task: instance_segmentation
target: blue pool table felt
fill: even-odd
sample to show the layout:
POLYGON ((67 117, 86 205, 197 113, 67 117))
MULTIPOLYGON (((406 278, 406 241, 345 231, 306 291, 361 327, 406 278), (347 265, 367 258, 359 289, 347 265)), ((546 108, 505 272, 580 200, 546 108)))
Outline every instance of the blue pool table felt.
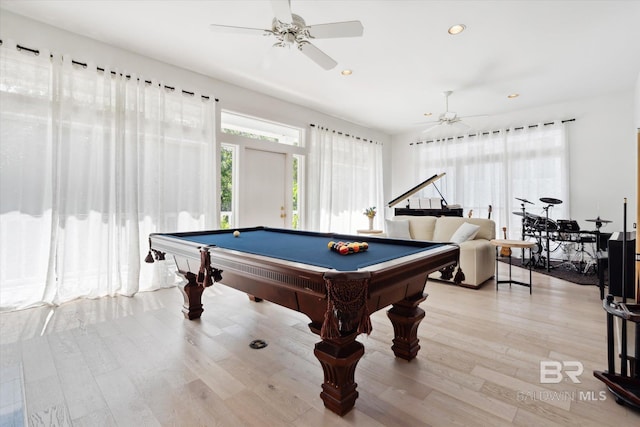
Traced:
POLYGON ((344 255, 328 249, 328 244, 331 240, 338 241, 332 237, 282 232, 276 232, 265 230, 253 230, 240 233, 239 237, 234 237, 232 233, 207 233, 179 237, 182 239, 208 246, 216 246, 222 248, 316 266, 341 271, 355 271, 362 268, 434 248, 442 245, 433 243, 424 247, 391 243, 380 241, 368 241, 369 247, 367 251, 344 255))

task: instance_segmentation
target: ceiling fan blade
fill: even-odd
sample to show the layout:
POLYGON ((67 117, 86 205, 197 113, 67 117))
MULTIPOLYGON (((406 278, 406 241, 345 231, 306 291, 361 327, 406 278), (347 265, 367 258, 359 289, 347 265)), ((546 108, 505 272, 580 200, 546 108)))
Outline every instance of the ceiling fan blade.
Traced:
POLYGON ((308 57, 319 65, 326 70, 333 69, 338 63, 311 43, 302 43, 300 46, 300 50, 308 57))
POLYGON ((414 125, 421 125, 421 126, 433 124, 440 123, 440 120, 432 120, 430 121, 423 121, 413 122, 414 125))
POLYGON ((275 17, 281 22, 286 23, 291 23, 293 20, 291 12, 290 4, 290 0, 271 0, 272 6, 274 13, 275 17))
POLYGON ((479 115, 471 115, 459 117, 459 119, 477 118, 482 117, 489 117, 489 115, 487 114, 481 114, 479 115))
POLYGON ((460 130, 468 130, 472 127, 471 126, 459 120, 451 122, 450 121, 451 126, 452 126, 460 130))
POLYGON ((441 126, 440 122, 422 131, 421 133, 427 133, 441 126))
POLYGON ((268 30, 255 28, 243 27, 214 24, 210 24, 210 28, 212 31, 229 33, 248 34, 264 33, 266 35, 273 34, 268 30))
POLYGON ((341 22, 323 24, 313 25, 308 27, 309 32, 312 37, 317 39, 326 38, 355 37, 359 37, 363 35, 363 27, 360 21, 347 21, 341 22))

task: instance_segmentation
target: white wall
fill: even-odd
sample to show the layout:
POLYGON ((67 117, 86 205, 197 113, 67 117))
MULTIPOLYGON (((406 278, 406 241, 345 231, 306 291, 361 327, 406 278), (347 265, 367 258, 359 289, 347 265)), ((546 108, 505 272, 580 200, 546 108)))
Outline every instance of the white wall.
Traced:
MULTIPOLYGON (((636 195, 637 191, 636 168, 636 128, 634 120, 634 91, 632 87, 628 91, 595 98, 587 98, 541 108, 518 111, 492 119, 495 126, 488 130, 504 127, 527 125, 554 120, 575 118, 574 122, 568 123, 570 152, 570 193, 571 217, 579 222, 583 229, 593 228, 593 223, 585 223, 585 219, 599 217, 615 221, 602 230, 608 232, 622 230, 624 197, 628 198, 628 228, 636 221, 636 195)), ((420 182, 412 168, 410 143, 420 139, 420 135, 415 133, 393 135, 392 142, 391 178, 389 200, 420 182)), ((391 209, 386 215, 392 215, 391 209)), ((456 203, 455 199, 448 202, 456 203)))

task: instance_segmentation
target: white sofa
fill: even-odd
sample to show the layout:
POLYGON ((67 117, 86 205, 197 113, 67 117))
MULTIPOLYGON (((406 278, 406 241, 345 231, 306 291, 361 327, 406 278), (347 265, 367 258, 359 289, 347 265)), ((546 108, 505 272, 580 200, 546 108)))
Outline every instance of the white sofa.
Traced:
MULTIPOLYGON (((462 224, 467 223, 479 226, 478 232, 472 239, 459 243, 460 249, 460 267, 465 276, 464 281, 459 285, 472 288, 478 288, 495 274, 495 248, 489 241, 496 238, 496 226, 493 220, 482 218, 478 218, 418 216, 395 216, 391 228, 387 222, 387 237, 402 237, 404 227, 408 224, 408 231, 411 239, 441 242, 450 242, 452 237, 462 224), (400 229, 400 235, 397 234, 400 229)), ((431 273, 430 278, 443 280, 440 272, 431 273)), ((447 280, 453 282, 453 278, 447 280)))

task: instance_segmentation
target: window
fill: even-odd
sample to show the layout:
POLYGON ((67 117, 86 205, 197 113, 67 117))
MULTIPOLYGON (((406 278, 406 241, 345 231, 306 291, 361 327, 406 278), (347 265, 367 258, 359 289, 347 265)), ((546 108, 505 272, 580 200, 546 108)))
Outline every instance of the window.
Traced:
POLYGON ((44 302, 58 304, 75 298, 122 294, 132 295, 139 291, 175 285, 175 276, 169 263, 146 264, 142 261, 148 253, 148 234, 156 232, 197 230, 213 225, 210 214, 218 210, 214 194, 216 105, 210 98, 183 94, 160 85, 106 70, 75 65, 69 57, 55 54, 35 55, 17 50, 15 45, 4 43, 0 47, 0 118, 2 161, 0 168, 0 235, 0 288, 2 308, 20 308, 44 302))
POLYGON ((224 229, 228 229, 234 226, 233 207, 234 197, 233 199, 234 166, 235 164, 234 159, 236 156, 237 147, 229 144, 222 144, 221 148, 220 169, 221 178, 220 181, 220 216, 220 228, 224 229))
POLYGON ((300 204, 299 195, 299 189, 301 186, 300 178, 304 175, 301 170, 302 168, 303 156, 293 155, 293 168, 292 203, 292 218, 291 229, 300 229, 300 213, 299 208, 300 204))
POLYGON ((302 132, 301 129, 260 119, 250 117, 227 111, 221 112, 221 128, 223 133, 243 136, 249 138, 267 141, 294 146, 300 146, 301 136, 302 132))
MULTIPOLYGON (((416 144, 416 170, 422 175, 416 178, 416 183, 434 174, 445 172, 446 176, 436 184, 450 204, 460 204, 466 212, 473 209, 473 217, 487 217, 489 204, 492 208, 491 218, 495 220, 498 230, 506 226, 512 238, 521 236, 520 217, 511 213, 520 209, 520 204, 514 197, 535 201, 542 197, 550 197, 564 200, 564 204, 556 205, 550 215, 556 218, 569 218, 568 180, 569 174, 565 124, 556 123, 475 135, 416 144)), ((432 187, 423 189, 423 197, 439 196, 432 187)), ((546 215, 538 204, 528 212, 540 215, 546 215)))
MULTIPOLYGON (((328 231, 344 233, 353 233, 358 229, 367 227, 367 217, 362 214, 367 207, 376 207, 381 211, 383 205, 382 145, 377 143, 320 127, 312 127, 310 131, 308 167, 308 213, 305 228, 317 231, 328 231)), ((382 227, 383 215, 379 215, 374 219, 375 227, 382 227)))

